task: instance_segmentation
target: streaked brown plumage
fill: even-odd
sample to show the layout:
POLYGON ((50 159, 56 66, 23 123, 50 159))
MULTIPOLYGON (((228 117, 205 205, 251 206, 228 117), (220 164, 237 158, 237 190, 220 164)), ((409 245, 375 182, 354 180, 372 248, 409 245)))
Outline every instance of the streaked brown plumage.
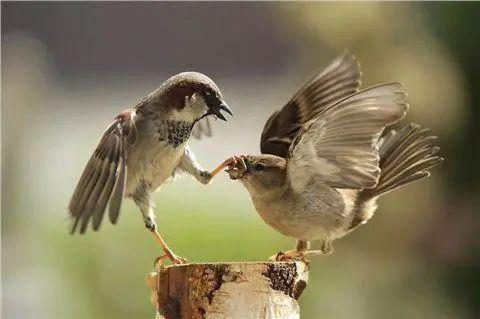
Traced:
POLYGON ((251 155, 230 158, 228 171, 232 179, 238 179, 248 190, 257 211, 265 222, 282 234, 296 238, 298 242, 296 249, 276 256, 282 258, 295 258, 319 251, 308 251, 310 241, 319 237, 323 243, 321 253, 332 252, 331 241, 343 236, 368 220, 374 213, 378 197, 396 188, 429 175, 428 170, 442 161, 436 154, 439 148, 433 145, 435 137, 429 135, 428 131, 415 124, 410 124, 398 131, 392 130, 385 133, 385 128, 396 123, 403 118, 408 108, 402 86, 397 82, 378 85, 359 91, 361 73, 353 55, 346 53, 337 59, 322 72, 304 85, 284 107, 272 115, 267 122, 261 136, 261 155, 251 155))
POLYGON ((204 135, 211 135, 210 125, 207 121, 209 114, 224 120, 221 110, 231 114, 217 85, 205 75, 194 72, 185 72, 171 77, 156 90, 143 99, 133 107, 119 113, 104 133, 97 147, 89 161, 77 185, 69 205, 70 215, 73 221, 72 232, 84 233, 90 223, 93 229, 98 231, 108 204, 110 222, 116 224, 119 215, 123 197, 132 198, 141 211, 147 228, 152 231, 165 250, 166 255, 176 262, 182 262, 168 248, 158 233, 154 219, 153 204, 150 195, 175 173, 184 171, 206 185, 218 170, 210 173, 202 169, 188 147, 187 142, 191 134, 197 137, 204 135))

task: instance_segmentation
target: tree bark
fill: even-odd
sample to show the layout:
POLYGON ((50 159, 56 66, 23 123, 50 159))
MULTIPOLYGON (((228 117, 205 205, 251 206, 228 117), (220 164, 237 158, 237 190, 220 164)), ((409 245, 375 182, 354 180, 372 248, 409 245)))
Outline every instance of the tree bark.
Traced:
POLYGON ((250 262, 212 263, 179 265, 163 267, 159 271, 148 274, 146 279, 148 284, 152 289, 152 303, 157 306, 157 318, 174 319, 203 318, 208 319, 246 319, 250 318, 273 319, 289 319, 300 318, 300 310, 297 300, 306 287, 308 278, 308 265, 301 261, 289 262, 250 262))

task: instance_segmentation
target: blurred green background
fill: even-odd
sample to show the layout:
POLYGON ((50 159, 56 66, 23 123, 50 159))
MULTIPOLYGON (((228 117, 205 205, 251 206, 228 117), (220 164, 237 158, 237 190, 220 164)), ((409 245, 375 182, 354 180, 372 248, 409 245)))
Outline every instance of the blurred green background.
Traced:
MULTIPOLYGON (((105 223, 101 232, 78 236, 69 236, 66 207, 78 177, 104 129, 114 115, 157 87, 167 76, 190 69, 207 74, 219 84, 236 115, 229 123, 215 122, 215 137, 192 143, 200 163, 210 169, 231 154, 258 152, 261 127, 272 111, 282 106, 303 82, 348 48, 361 61, 365 86, 395 80, 405 83, 411 108, 406 120, 422 123, 438 136, 446 162, 431 177, 382 198, 376 216, 363 228, 336 242, 334 255, 313 259, 309 287, 301 298, 302 318, 480 318, 480 199, 480 3, 67 3, 24 3, 2 2, 2 226, 2 318, 151 318, 154 313, 143 277, 152 269, 153 258, 161 252, 145 230, 138 210, 127 200, 117 227, 105 223)), ((263 260, 279 250, 293 247, 295 240, 283 237, 269 228, 257 217, 245 188, 222 175, 206 188, 187 177, 166 185, 155 197, 159 227, 174 250, 192 261, 263 260)))

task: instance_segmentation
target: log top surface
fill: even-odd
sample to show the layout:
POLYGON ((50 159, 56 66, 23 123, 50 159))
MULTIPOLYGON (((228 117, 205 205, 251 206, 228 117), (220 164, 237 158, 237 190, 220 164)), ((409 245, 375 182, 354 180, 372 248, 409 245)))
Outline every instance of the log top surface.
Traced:
POLYGON ((183 318, 299 318, 299 307, 297 301, 307 284, 309 265, 302 261, 277 262, 273 261, 261 261, 255 262, 233 262, 191 263, 180 265, 170 265, 162 267, 156 271, 147 275, 147 282, 152 289, 152 302, 157 305, 158 311, 165 319, 183 318))

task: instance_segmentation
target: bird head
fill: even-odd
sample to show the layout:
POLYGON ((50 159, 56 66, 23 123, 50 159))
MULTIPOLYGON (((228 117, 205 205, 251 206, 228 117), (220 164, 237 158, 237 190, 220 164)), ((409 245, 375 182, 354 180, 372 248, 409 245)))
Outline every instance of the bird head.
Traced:
POLYGON ((170 117, 175 120, 181 121, 185 121, 193 123, 207 116, 214 116, 222 120, 226 120, 225 116, 220 112, 224 111, 232 116, 232 112, 226 103, 220 90, 216 84, 208 77, 200 73, 194 72, 184 72, 173 76, 164 82, 156 92, 152 93, 153 100, 157 99, 160 104, 167 107, 170 117))
POLYGON ((261 155, 244 155, 232 158, 229 162, 228 168, 226 170, 231 179, 241 181, 252 195, 261 196, 261 194, 265 194, 273 192, 281 188, 285 185, 286 175, 286 159, 273 155, 263 154, 261 155))

